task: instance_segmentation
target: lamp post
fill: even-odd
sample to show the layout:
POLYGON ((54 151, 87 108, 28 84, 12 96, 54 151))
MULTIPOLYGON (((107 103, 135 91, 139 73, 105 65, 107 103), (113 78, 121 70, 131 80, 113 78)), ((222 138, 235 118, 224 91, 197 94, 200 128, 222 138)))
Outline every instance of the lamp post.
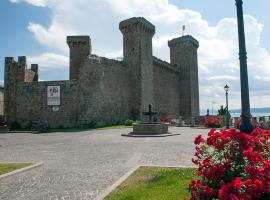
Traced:
POLYGON ((249 94, 248 74, 247 65, 247 56, 245 40, 244 22, 243 11, 243 1, 241 0, 236 0, 237 14, 238 27, 239 47, 240 70, 241 91, 241 120, 240 131, 244 133, 251 133, 254 128, 251 123, 250 103, 249 94))
POLYGON ((225 85, 224 89, 226 93, 226 109, 227 107, 226 114, 226 128, 229 129, 229 116, 228 101, 228 95, 229 87, 226 83, 226 87, 225 85))
POLYGON ((212 116, 215 115, 213 114, 214 110, 213 106, 216 102, 213 101, 211 102, 212 106, 212 116))

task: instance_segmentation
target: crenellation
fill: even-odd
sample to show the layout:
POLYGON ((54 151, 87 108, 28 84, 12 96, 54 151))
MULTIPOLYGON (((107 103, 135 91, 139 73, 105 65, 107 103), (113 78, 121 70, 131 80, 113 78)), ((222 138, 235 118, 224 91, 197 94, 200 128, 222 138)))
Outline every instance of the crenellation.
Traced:
POLYGON ((108 65, 117 66, 120 64, 122 65, 123 63, 123 61, 115 60, 116 59, 111 59, 104 57, 100 57, 96 55, 92 55, 88 57, 88 60, 92 62, 93 63, 108 65))
POLYGON ((153 64, 155 65, 174 72, 176 73, 180 73, 179 72, 178 68, 177 68, 169 63, 158 58, 153 56, 153 64))
POLYGON ((5 64, 15 63, 13 62, 15 62, 14 57, 5 57, 5 64))
POLYGON ((134 31, 139 30, 150 34, 153 35, 155 34, 155 26, 153 25, 148 21, 145 18, 141 17, 135 17, 123 21, 119 24, 119 28, 123 34, 125 34, 134 31))
POLYGON ((194 46, 195 48, 199 48, 199 43, 196 39, 189 35, 187 35, 185 36, 173 39, 169 41, 168 40, 168 45, 170 48, 185 47, 194 46))
POLYGON ((27 61, 26 56, 19 56, 18 59, 18 65, 24 67, 28 66, 27 65, 27 61))

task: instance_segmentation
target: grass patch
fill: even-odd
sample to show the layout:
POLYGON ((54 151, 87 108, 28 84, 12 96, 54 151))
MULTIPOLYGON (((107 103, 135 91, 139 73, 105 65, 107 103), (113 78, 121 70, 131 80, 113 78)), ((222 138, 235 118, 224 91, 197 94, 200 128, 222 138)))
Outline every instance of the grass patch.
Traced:
POLYGON ((132 128, 132 126, 120 125, 113 125, 109 126, 103 126, 95 128, 97 129, 103 129, 101 130, 106 129, 112 129, 127 128, 132 128))
POLYGON ((188 187, 190 180, 196 177, 196 169, 189 168, 185 169, 171 168, 147 167, 141 167, 134 172, 131 176, 107 196, 104 200, 168 200, 182 200, 190 197, 188 187))
POLYGON ((81 132, 91 130, 102 130, 111 129, 128 128, 132 128, 132 126, 120 125, 108 125, 104 126, 99 126, 92 128, 62 128, 50 129, 50 132, 81 132))
POLYGON ((19 169, 30 166, 30 165, 34 165, 31 163, 0 163, 0 175, 2 175, 16 170, 19 169))

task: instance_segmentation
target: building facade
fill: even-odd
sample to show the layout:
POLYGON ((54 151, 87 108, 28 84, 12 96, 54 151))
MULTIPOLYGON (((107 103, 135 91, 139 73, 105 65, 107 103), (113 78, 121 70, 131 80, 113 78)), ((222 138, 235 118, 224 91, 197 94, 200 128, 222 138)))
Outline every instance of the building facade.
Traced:
POLYGON ((163 61, 153 56, 152 49, 152 39, 155 33, 155 26, 142 17, 135 17, 121 22, 119 28, 123 35, 123 60, 119 61, 93 55, 91 51, 91 41, 89 36, 67 36, 67 43, 70 49, 70 80, 64 81, 38 81, 38 64, 32 64, 31 69, 27 69, 26 57, 22 56, 16 61, 11 57, 5 57, 4 106, 5 118, 7 123, 18 122, 23 127, 33 123, 37 124, 48 123, 50 127, 79 127, 86 126, 95 121, 100 125, 105 124, 112 124, 122 122, 128 119, 142 119, 142 112, 147 110, 149 104, 153 104, 154 110, 158 111, 160 115, 175 117, 181 116, 185 117, 198 116, 199 112, 198 62, 197 57, 198 41, 191 36, 185 36, 173 39, 169 43, 171 62, 163 61))

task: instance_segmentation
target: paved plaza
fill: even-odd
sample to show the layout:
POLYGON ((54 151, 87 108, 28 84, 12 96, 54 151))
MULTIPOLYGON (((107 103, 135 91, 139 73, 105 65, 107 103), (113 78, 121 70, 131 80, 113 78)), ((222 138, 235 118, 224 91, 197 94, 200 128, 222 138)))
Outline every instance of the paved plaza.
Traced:
POLYGON ((193 141, 196 136, 200 134, 204 135, 209 131, 206 129, 198 129, 173 127, 168 130, 173 133, 181 133, 181 135, 161 138, 134 138, 121 136, 122 133, 128 133, 132 129, 122 129, 96 130, 83 132, 63 133, 33 134, 26 134, 22 133, 12 134, 0 134, 0 162, 43 162, 44 164, 40 167, 0 180, 0 200, 87 200, 93 199, 122 176, 137 165, 162 165, 185 166, 192 166, 191 158, 194 152, 194 146, 193 141))

